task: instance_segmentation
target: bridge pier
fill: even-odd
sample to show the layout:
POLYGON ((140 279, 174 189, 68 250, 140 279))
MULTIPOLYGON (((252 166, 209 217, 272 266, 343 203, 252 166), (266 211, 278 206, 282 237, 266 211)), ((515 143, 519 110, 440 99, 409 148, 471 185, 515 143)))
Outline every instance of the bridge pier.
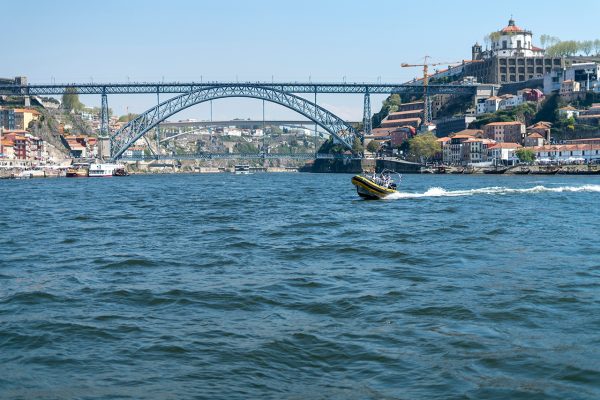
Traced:
POLYGON ((108 102, 107 98, 106 89, 104 89, 101 99, 101 120, 100 133, 102 137, 109 137, 109 121, 108 102))
MULTIPOLYGON (((370 94, 367 88, 364 97, 364 104, 363 121, 363 125, 364 135, 370 135, 372 130, 372 118, 371 109, 370 94)), ((362 141, 364 142, 364 138, 362 141)))

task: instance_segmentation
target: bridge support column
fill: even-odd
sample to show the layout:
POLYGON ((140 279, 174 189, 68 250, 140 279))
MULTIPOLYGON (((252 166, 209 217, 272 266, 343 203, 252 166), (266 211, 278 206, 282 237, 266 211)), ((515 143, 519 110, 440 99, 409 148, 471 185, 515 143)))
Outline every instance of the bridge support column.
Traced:
POLYGON ((108 102, 107 98, 106 89, 104 88, 103 90, 101 104, 101 118, 100 135, 103 137, 109 137, 109 123, 108 102))
POLYGON ((367 91, 364 96, 364 105, 363 122, 363 126, 364 134, 366 135, 370 135, 372 130, 372 119, 371 110, 370 93, 367 91))

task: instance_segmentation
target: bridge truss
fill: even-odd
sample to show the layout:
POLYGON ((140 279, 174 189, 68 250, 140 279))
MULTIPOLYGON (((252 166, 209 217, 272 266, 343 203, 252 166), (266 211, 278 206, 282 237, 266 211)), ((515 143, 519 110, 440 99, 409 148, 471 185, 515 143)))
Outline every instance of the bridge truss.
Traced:
MULTIPOLYGON (((117 153, 110 151, 113 158, 121 155, 126 144, 130 145, 137 132, 142 135, 154 126, 156 121, 160 121, 169 116, 171 111, 185 108, 203 101, 200 97, 218 92, 225 93, 235 89, 235 94, 212 97, 213 100, 222 97, 252 97, 274 102, 297 111, 323 127, 337 138, 347 147, 352 143, 348 141, 357 134, 348 124, 326 110, 317 105, 317 94, 363 94, 364 98, 363 132, 370 135, 372 118, 370 94, 420 94, 424 91, 421 83, 398 84, 382 83, 345 83, 281 82, 204 82, 175 82, 95 83, 40 84, 26 85, 0 85, 0 95, 17 96, 49 96, 76 93, 82 95, 101 95, 101 136, 108 137, 109 133, 108 118, 108 94, 155 94, 159 100, 161 94, 180 94, 164 103, 157 100, 158 105, 145 113, 124 131, 120 131, 112 137, 112 142, 117 145, 117 153), (314 94, 314 102, 312 103, 294 94, 314 94), (341 127, 345 129, 332 132, 341 127)), ((428 85, 429 95, 471 95, 476 96, 481 92, 493 92, 498 89, 496 85, 477 84, 457 85, 428 85)))
POLYGON ((357 159, 361 158, 355 155, 338 154, 292 153, 203 153, 187 153, 185 154, 171 154, 149 155, 126 157, 121 157, 120 161, 129 161, 133 162, 138 161, 169 160, 213 160, 228 159, 239 160, 262 159, 297 159, 301 160, 320 159, 342 159, 346 160, 357 159))
POLYGON ((350 125, 332 113, 314 103, 296 95, 271 88, 258 86, 240 85, 225 86, 219 85, 182 94, 161 103, 143 113, 128 123, 111 137, 111 159, 119 159, 130 146, 147 132, 170 116, 196 104, 216 99, 231 97, 247 97, 260 99, 281 105, 297 112, 320 126, 333 136, 348 149, 352 149, 355 137, 362 138, 361 134, 350 125))

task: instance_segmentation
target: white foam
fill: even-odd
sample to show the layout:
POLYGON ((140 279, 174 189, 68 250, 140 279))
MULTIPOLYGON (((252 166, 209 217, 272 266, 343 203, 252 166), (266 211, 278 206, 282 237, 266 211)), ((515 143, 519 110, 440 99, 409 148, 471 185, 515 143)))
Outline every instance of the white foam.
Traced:
POLYGON ((573 186, 547 187, 540 185, 529 188, 486 187, 474 189, 449 191, 439 187, 433 187, 422 193, 414 193, 400 192, 394 193, 386 197, 386 199, 401 199, 412 198, 435 197, 450 197, 479 195, 496 195, 519 194, 523 193, 528 194, 532 194, 550 192, 558 193, 563 192, 600 192, 600 185, 588 184, 589 185, 573 186))

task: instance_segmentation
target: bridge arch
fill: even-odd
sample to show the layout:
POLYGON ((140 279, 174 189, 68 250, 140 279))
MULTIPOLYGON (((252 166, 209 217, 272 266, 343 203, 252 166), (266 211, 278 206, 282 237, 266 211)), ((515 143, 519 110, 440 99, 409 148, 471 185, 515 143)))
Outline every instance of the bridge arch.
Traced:
POLYGON ((243 97, 260 99, 281 105, 299 113, 320 126, 342 143, 345 147, 351 150, 355 137, 360 137, 360 133, 340 118, 327 110, 301 97, 273 88, 243 84, 238 85, 216 86, 191 91, 167 100, 148 110, 129 122, 114 134, 110 139, 111 147, 110 153, 112 161, 118 159, 137 140, 154 127, 172 115, 192 106, 211 100, 232 97, 243 97))

